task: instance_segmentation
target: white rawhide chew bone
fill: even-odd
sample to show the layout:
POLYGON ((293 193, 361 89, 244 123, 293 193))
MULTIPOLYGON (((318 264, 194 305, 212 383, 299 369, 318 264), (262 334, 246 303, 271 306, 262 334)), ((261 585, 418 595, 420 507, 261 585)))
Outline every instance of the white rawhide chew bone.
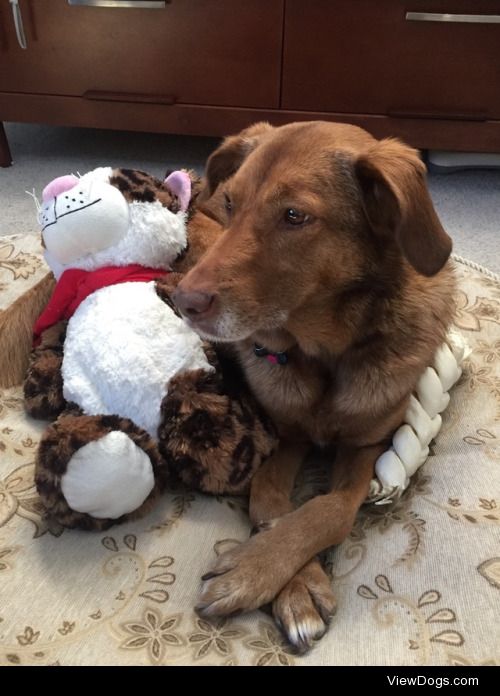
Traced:
POLYGON ((426 368, 419 380, 414 395, 411 396, 404 423, 394 435, 391 447, 378 458, 375 467, 376 478, 372 480, 366 502, 381 504, 389 504, 398 499, 407 487, 411 477, 426 460, 429 453, 429 444, 436 436, 442 425, 441 413, 446 409, 450 400, 449 390, 458 380, 462 373, 461 364, 471 351, 462 335, 454 330, 450 330, 445 341, 436 352, 432 366, 426 368))

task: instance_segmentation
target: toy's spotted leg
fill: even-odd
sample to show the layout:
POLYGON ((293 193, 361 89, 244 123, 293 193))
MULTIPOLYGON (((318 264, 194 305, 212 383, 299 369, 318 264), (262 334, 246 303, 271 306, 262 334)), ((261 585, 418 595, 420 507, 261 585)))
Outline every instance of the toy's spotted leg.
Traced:
POLYGON ((170 297, 183 277, 182 274, 175 272, 171 272, 157 279, 155 283, 155 288, 158 295, 172 310, 177 316, 181 316, 177 308, 170 297))
POLYGON ((49 514, 64 526, 99 530, 146 514, 165 485, 165 467, 154 442, 148 434, 127 419, 116 416, 89 416, 64 414, 48 428, 41 440, 37 456, 35 478, 38 492, 49 514))
POLYGON ((190 487, 212 494, 232 494, 239 495, 248 492, 251 478, 262 463, 271 453, 277 442, 273 426, 250 400, 249 396, 231 397, 225 390, 220 372, 213 373, 202 370, 188 372, 170 380, 167 394, 162 403, 159 431, 159 448, 171 471, 190 487))
POLYGON ((30 364, 24 384, 25 408, 31 417, 50 420, 56 418, 64 409, 66 404, 63 394, 62 366, 63 358, 63 347, 66 330, 66 322, 59 322, 44 332, 39 346, 33 350, 30 364))

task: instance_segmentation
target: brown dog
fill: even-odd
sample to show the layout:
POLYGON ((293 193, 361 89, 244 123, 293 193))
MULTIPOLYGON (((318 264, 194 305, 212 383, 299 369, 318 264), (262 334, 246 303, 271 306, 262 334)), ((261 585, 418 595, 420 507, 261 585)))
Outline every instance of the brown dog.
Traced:
POLYGON ((323 122, 309 122, 274 128, 262 123, 226 140, 208 161, 206 200, 225 202, 224 232, 179 285, 174 300, 193 328, 208 340, 232 343, 253 391, 280 428, 281 446, 253 478, 249 516, 260 532, 234 550, 221 556, 206 576, 198 610, 208 617, 252 610, 272 600, 275 618, 293 644, 302 651, 323 634, 336 605, 328 579, 315 557, 320 551, 344 541, 366 496, 377 457, 386 449, 396 428, 401 424, 410 394, 442 341, 453 316, 454 273, 447 262, 452 246, 435 213, 425 184, 425 169, 416 151, 393 139, 378 141, 357 127, 323 122), (327 445, 336 444, 331 493, 314 498, 294 511, 289 498, 298 468, 311 444, 327 445))

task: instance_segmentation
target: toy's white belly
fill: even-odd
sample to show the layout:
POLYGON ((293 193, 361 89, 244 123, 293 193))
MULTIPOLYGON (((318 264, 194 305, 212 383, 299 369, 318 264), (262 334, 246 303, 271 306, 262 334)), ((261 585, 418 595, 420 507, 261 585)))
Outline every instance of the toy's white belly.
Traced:
POLYGON ((160 404, 166 394, 169 379, 179 372, 196 369, 212 370, 203 351, 201 340, 156 294, 154 282, 131 282, 99 289, 83 301, 68 324, 62 369, 65 400, 77 403, 87 415, 117 415, 129 418, 156 438, 160 417, 160 404))

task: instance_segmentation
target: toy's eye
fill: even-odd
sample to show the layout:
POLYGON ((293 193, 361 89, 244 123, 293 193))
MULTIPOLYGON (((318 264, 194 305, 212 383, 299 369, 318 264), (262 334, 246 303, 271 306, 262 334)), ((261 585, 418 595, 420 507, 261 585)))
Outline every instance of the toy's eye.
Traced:
POLYGON ((225 198, 224 206, 226 210, 229 214, 232 212, 232 203, 228 194, 226 193, 224 193, 224 200, 225 198))
POLYGON ((284 215, 284 219, 287 224, 295 226, 299 226, 304 224, 310 220, 310 216, 303 212, 293 208, 290 208, 285 211, 284 215))

